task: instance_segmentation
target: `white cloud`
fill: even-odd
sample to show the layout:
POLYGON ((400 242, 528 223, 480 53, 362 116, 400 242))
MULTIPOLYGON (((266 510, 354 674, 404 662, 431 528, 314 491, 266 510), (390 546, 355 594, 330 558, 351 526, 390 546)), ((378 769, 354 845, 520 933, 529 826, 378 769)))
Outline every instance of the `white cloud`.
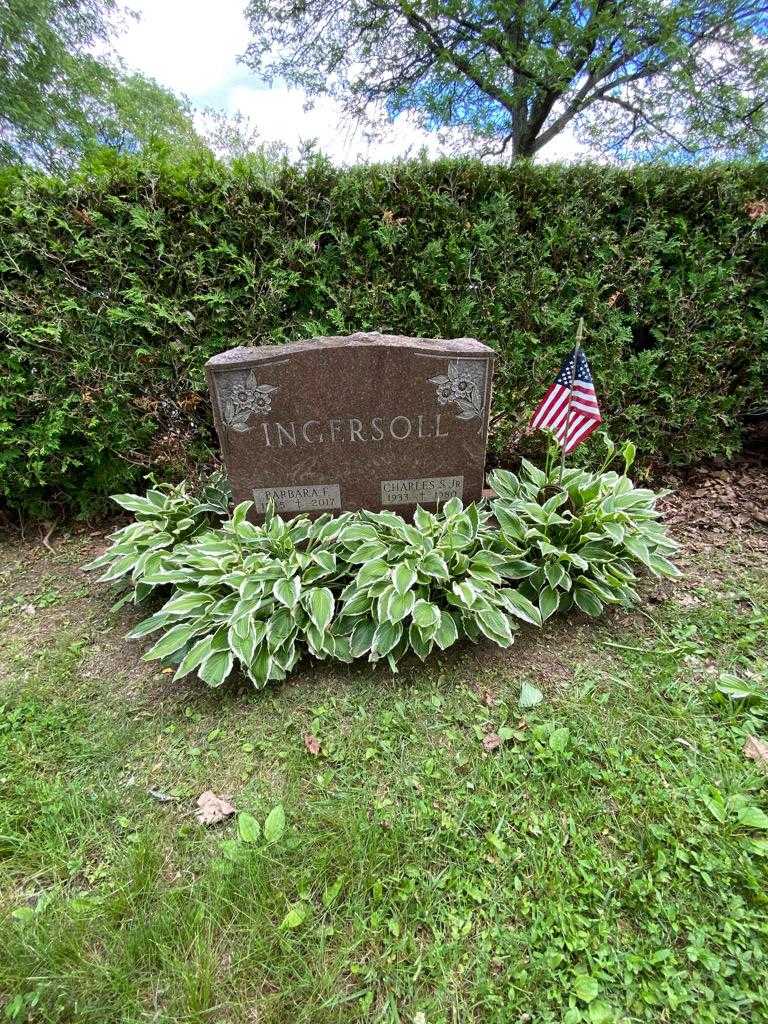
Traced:
POLYGON ((431 155, 437 155, 441 148, 436 135, 423 131, 409 117, 401 116, 386 134, 385 138, 370 142, 361 127, 345 118, 338 103, 330 97, 319 97, 308 110, 306 96, 301 90, 279 87, 255 89, 244 85, 239 85, 229 90, 227 105, 229 110, 240 110, 256 128, 264 141, 278 140, 287 146, 292 155, 297 155, 301 141, 316 140, 320 149, 337 163, 350 163, 360 160, 385 160, 411 153, 415 155, 424 146, 431 155))
POLYGON ((243 70, 236 64, 237 56, 245 50, 248 39, 248 29, 243 13, 244 0, 132 0, 130 6, 140 14, 140 21, 130 21, 128 28, 117 40, 116 48, 128 65, 142 71, 173 90, 185 93, 195 102, 205 102, 208 95, 216 91, 227 82, 242 76, 243 70))
MULTIPOLYGON (((248 27, 243 14, 244 0, 132 0, 131 6, 140 13, 140 21, 131 22, 116 42, 116 49, 129 67, 138 69, 174 91, 187 95, 196 107, 214 106, 232 114, 241 111, 256 129, 262 142, 282 142, 295 157, 301 142, 315 139, 321 151, 338 163, 385 160, 416 153, 424 147, 432 157, 451 150, 445 140, 420 128, 411 115, 401 115, 382 138, 370 142, 362 128, 345 117, 336 101, 327 96, 315 100, 311 109, 305 109, 307 99, 303 91, 282 86, 267 87, 236 60, 248 44, 248 27)), ((542 151, 538 158, 543 162, 584 158, 590 151, 567 130, 542 151)))

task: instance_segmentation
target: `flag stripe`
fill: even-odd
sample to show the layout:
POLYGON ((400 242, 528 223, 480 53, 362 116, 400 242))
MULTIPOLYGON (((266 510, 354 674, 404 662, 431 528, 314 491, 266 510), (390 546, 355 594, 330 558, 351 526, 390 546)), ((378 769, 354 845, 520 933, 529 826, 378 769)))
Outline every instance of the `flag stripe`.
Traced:
POLYGON ((568 453, 589 437, 599 426, 602 420, 598 420, 590 423, 586 431, 577 438, 572 440, 565 450, 568 453))
POLYGON ((596 394, 586 357, 581 349, 573 349, 565 360, 554 382, 546 392, 536 408, 529 422, 529 429, 546 429, 552 431, 558 443, 568 452, 587 439, 602 421, 596 394))
POLYGON ((546 417, 553 403, 559 400, 564 390, 557 384, 553 384, 540 404, 531 422, 534 427, 538 426, 539 422, 546 422, 546 417))

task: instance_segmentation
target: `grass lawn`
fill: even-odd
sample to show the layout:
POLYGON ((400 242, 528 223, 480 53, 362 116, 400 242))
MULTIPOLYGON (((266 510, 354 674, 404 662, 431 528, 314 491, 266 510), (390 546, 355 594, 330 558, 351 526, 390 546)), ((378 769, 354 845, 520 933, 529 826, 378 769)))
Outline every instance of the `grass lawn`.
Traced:
POLYGON ((234 686, 211 692, 190 678, 172 686, 168 675, 139 660, 143 645, 121 639, 136 617, 128 610, 110 614, 111 596, 78 569, 104 541, 84 533, 54 536, 52 553, 38 542, 5 541, 0 547, 0 1009, 11 1021, 84 1022, 404 1022, 422 1024, 625 1022, 727 1022, 768 1020, 768 857, 760 855, 754 807, 768 812, 768 777, 741 751, 748 734, 768 736, 768 703, 749 708, 713 699, 720 672, 749 675, 768 700, 768 557, 763 540, 737 533, 719 546, 700 541, 685 548, 683 582, 650 591, 646 610, 589 622, 579 616, 520 634, 510 651, 469 647, 423 665, 409 662, 399 676, 362 667, 301 666, 289 683, 258 693, 234 686), (210 788, 261 823, 277 805, 284 809, 270 818, 269 837, 253 835, 251 818, 205 828, 194 819, 195 799, 210 788), (525 681, 543 691, 542 703, 524 710, 517 703, 525 681), (319 739, 320 754, 307 750, 306 735, 319 739))

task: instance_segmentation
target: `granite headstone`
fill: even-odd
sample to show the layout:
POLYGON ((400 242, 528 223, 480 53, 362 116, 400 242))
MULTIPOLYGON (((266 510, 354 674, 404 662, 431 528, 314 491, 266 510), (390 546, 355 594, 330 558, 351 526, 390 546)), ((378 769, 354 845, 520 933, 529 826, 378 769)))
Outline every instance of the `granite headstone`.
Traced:
POLYGON ((271 498, 283 513, 389 508, 410 516, 417 504, 430 509, 456 495, 466 502, 481 498, 495 352, 475 339, 441 340, 362 333, 343 337, 318 338, 276 346, 235 348, 213 357, 206 366, 217 432, 236 501, 254 500, 253 514, 263 514, 271 498))

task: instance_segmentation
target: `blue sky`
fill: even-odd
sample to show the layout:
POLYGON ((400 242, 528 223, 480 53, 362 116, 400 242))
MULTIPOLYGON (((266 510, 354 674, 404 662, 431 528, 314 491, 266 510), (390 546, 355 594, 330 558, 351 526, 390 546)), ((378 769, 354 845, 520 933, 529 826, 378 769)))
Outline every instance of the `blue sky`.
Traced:
MULTIPOLYGON (((336 103, 326 97, 316 101, 312 110, 305 110, 306 97, 301 91, 279 86, 268 88, 236 60, 248 43, 248 30, 242 11, 245 0, 133 0, 129 5, 141 15, 116 39, 116 49, 128 66, 141 71, 177 92, 186 94, 196 107, 210 106, 246 115, 259 132, 263 142, 280 141, 295 155, 302 140, 317 139, 321 149, 338 163, 391 158, 417 152, 424 145, 433 156, 443 151, 437 135, 420 130, 406 114, 398 118, 387 137, 374 143, 366 139, 361 129, 340 116, 336 103)), ((566 132, 541 154, 543 160, 570 159, 589 153, 566 132)))

